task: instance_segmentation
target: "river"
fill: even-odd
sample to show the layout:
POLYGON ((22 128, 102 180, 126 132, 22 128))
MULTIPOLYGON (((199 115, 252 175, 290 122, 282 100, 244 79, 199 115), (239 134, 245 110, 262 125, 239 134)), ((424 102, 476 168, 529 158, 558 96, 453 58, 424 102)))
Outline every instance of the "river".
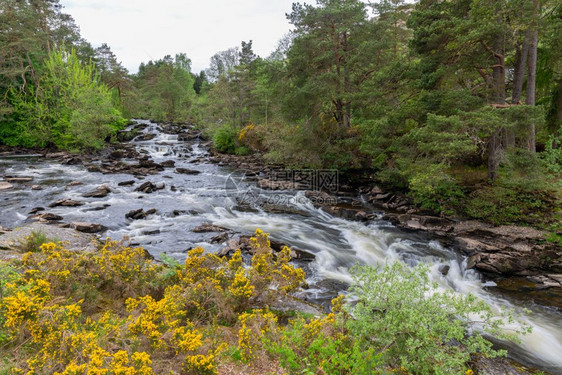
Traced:
POLYGON ((443 288, 450 288, 459 293, 472 293, 484 300, 495 309, 511 308, 522 313, 520 319, 533 327, 533 333, 522 337, 522 344, 507 344, 513 359, 556 374, 562 374, 562 313, 556 309, 503 296, 496 292, 493 283, 485 283, 475 271, 466 269, 466 259, 429 236, 404 232, 382 219, 377 219, 364 223, 335 217, 314 206, 302 192, 288 191, 267 192, 258 190, 252 182, 239 178, 241 172, 205 161, 209 154, 197 142, 178 141, 178 136, 159 132, 158 125, 147 121, 138 121, 148 126, 143 131, 157 134, 153 140, 133 142, 139 151, 148 155, 156 162, 175 160, 175 166, 200 171, 197 175, 177 174, 171 168, 135 181, 134 186, 118 186, 119 182, 135 179, 130 174, 107 174, 88 172, 83 165, 63 165, 41 157, 0 157, 0 175, 33 176, 33 182, 0 192, 0 225, 10 229, 28 223, 29 211, 35 207, 45 207, 63 197, 85 202, 83 206, 48 208, 48 212, 63 216, 65 222, 78 221, 101 223, 109 229, 103 235, 118 239, 126 236, 133 242, 141 245, 157 257, 163 253, 180 260, 185 259, 185 250, 199 245, 210 251, 216 251, 225 245, 210 243, 213 233, 195 233, 190 230, 207 222, 247 234, 258 228, 270 234, 272 238, 313 254, 315 259, 305 265, 307 280, 311 287, 300 295, 312 301, 325 301, 350 280, 349 268, 357 262, 376 265, 399 260, 413 265, 421 261, 430 265, 432 278, 443 288), (165 184, 164 189, 148 194, 133 191, 135 187, 146 181, 165 184), (124 217, 129 211, 140 208, 148 209, 155 208, 157 212, 142 220, 131 220, 124 217), (112 192, 104 198, 83 198, 82 194, 93 190, 104 183, 112 192), (255 193, 252 207, 241 206, 238 201, 240 193, 248 191, 255 193), (444 264, 451 268, 445 277, 439 270, 444 264), (264 201, 269 207, 273 202, 281 208, 273 211, 264 206, 264 201), (41 186, 41 190, 31 189, 32 184, 41 186), (68 184, 78 180, 82 185, 68 184))

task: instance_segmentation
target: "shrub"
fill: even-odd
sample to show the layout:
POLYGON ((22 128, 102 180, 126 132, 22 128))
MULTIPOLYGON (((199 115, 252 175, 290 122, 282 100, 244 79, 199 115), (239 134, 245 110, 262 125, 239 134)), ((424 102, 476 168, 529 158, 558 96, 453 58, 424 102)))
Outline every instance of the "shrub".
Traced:
MULTIPOLYGON (((484 302, 471 295, 461 295, 448 291, 441 291, 428 279, 428 268, 422 265, 412 269, 399 262, 386 266, 380 270, 366 266, 354 268, 354 283, 350 291, 359 301, 354 305, 346 305, 353 318, 348 321, 347 326, 354 338, 364 348, 375 347, 382 357, 383 363, 392 367, 402 367, 411 373, 434 374, 443 374, 464 373, 471 354, 478 353, 491 357, 506 355, 505 351, 492 349, 492 343, 483 338, 482 333, 513 340, 516 336, 506 334, 500 329, 506 318, 509 322, 512 317, 505 315, 499 318, 493 315, 489 306, 484 302)), ((519 334, 528 328, 523 327, 519 334)))
POLYGON ((127 247, 118 242, 108 240, 98 252, 78 252, 67 250, 60 244, 48 243, 41 245, 40 251, 26 253, 17 269, 0 267, 0 343, 0 355, 9 359, 8 365, 16 373, 59 374, 108 373, 142 375, 161 373, 217 374, 216 365, 227 346, 239 346, 232 333, 256 326, 258 320, 268 321, 272 331, 277 329, 276 317, 271 313, 248 312, 250 306, 267 303, 299 287, 304 282, 304 273, 288 264, 290 253, 288 247, 274 255, 266 234, 258 230, 251 241, 254 254, 251 266, 244 267, 240 250, 229 259, 221 258, 197 248, 190 251, 183 265, 168 260, 168 266, 157 265, 147 258, 143 249, 127 247), (24 346, 24 351, 15 350, 24 346))
POLYGON ((235 128, 229 125, 223 125, 214 131, 212 137, 213 143, 215 147, 219 152, 231 154, 235 153, 236 149, 236 145, 237 133, 235 128))
POLYGON ((442 212, 450 214, 455 211, 451 208, 458 207, 463 194, 455 179, 446 173, 444 166, 440 165, 429 165, 425 169, 414 174, 409 180, 410 195, 413 198, 414 202, 424 209, 428 209, 439 213, 442 212))

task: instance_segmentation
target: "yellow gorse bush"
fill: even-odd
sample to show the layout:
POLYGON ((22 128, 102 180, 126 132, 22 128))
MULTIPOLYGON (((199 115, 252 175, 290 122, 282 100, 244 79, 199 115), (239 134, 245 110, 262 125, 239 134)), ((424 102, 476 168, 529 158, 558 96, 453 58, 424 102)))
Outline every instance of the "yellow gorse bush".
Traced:
POLYGON ((250 266, 243 265, 241 251, 236 251, 229 260, 205 253, 201 248, 190 250, 183 266, 164 266, 146 258, 144 249, 127 247, 121 243, 107 240, 96 252, 77 252, 66 249, 62 244, 48 243, 41 245, 41 251, 25 254, 17 267, 19 276, 4 285, 3 297, 0 303, 0 338, 7 334, 10 348, 19 348, 13 354, 11 372, 21 374, 112 374, 145 375, 159 373, 217 374, 217 363, 229 347, 240 349, 247 360, 252 358, 252 347, 260 347, 260 337, 278 331, 277 318, 272 312, 256 309, 248 313, 248 309, 296 289, 304 283, 304 273, 290 265, 290 250, 286 249, 276 254, 272 251, 266 234, 259 230, 251 241, 254 254, 250 266), (232 340, 232 329, 241 337, 232 340))

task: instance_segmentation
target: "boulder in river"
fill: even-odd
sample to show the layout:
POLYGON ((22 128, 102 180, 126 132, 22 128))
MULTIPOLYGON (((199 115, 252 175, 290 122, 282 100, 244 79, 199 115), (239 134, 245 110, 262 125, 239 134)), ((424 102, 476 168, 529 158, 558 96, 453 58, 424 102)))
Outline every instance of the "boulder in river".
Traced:
POLYGON ((123 151, 121 150, 113 150, 108 156, 109 159, 116 160, 122 159, 125 155, 123 151))
POLYGON ((11 183, 4 181, 0 181, 0 190, 7 190, 13 188, 13 185, 11 183))
POLYGON ((62 199, 58 200, 50 204, 49 207, 53 208, 54 207, 64 206, 65 207, 72 207, 81 206, 85 203, 66 198, 62 199))
POLYGON ((37 219, 41 222, 52 222, 64 220, 62 216, 50 213, 44 213, 42 214, 36 215, 33 217, 31 218, 36 219, 37 219))
POLYGON ((175 166, 175 161, 171 160, 167 160, 165 161, 160 163, 160 165, 167 168, 171 168, 175 166))
POLYGON ((192 232, 198 233, 219 232, 224 232, 228 231, 228 229, 223 227, 218 226, 207 223, 199 226, 193 229, 192 228, 192 232))
POLYGON ((9 183, 22 183, 31 182, 33 179, 33 177, 14 176, 4 176, 4 180, 9 183))
POLYGON ((152 193, 158 190, 160 190, 164 189, 165 185, 166 184, 161 183, 157 184, 157 185, 149 181, 145 182, 135 189, 135 191, 139 192, 148 193, 152 193))
POLYGON ((126 218, 134 220, 138 220, 146 218, 149 215, 156 213, 157 211, 156 209, 152 209, 145 211, 143 210, 145 209, 139 208, 141 209, 132 210, 128 212, 125 216, 126 218))
POLYGON ((37 214, 38 212, 43 211, 46 209, 43 207, 36 207, 32 209, 29 213, 31 215, 37 214))
POLYGON ((96 233, 105 231, 107 228, 100 224, 84 222, 72 222, 70 226, 71 228, 84 233, 96 233))
POLYGON ((215 244, 222 243, 228 240, 228 233, 224 232, 211 238, 210 241, 211 244, 215 244))
POLYGON ((126 180, 128 181, 123 181, 118 183, 118 186, 129 186, 134 185, 136 181, 134 180, 126 180))
POLYGON ((157 135, 153 133, 148 133, 144 134, 141 138, 141 140, 146 141, 148 141, 154 139, 157 135))
POLYGON ((196 175, 201 173, 200 171, 196 170, 189 169, 185 168, 176 168, 176 173, 192 175, 196 175))
POLYGON ((103 185, 90 192, 82 194, 83 197, 92 198, 102 198, 108 195, 111 191, 106 185, 103 185))

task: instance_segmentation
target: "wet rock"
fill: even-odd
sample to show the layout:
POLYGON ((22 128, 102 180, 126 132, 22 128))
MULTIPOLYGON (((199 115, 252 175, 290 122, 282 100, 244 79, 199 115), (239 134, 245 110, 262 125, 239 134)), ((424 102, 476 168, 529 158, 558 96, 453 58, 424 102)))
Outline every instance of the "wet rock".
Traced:
POLYGON ((449 233, 454 229, 452 221, 440 217, 419 215, 401 214, 399 215, 389 217, 390 221, 404 228, 414 230, 420 230, 438 233, 439 234, 449 233))
POLYGON ((166 168, 171 168, 175 166, 175 161, 171 160, 167 160, 165 161, 160 163, 160 165, 166 168))
POLYGON ((211 238, 210 241, 211 244, 215 244, 222 243, 228 240, 228 233, 224 232, 211 238))
POLYGON ((82 194, 83 197, 92 198, 102 198, 108 195, 111 191, 106 185, 103 185, 90 192, 82 194))
POLYGON ((134 180, 126 180, 128 181, 123 181, 118 183, 118 186, 129 186, 134 185, 136 181, 134 180))
POLYGON ((229 229, 207 223, 194 228, 191 231, 195 233, 220 232, 225 232, 229 229))
POLYGON ((11 176, 4 176, 4 180, 9 183, 22 183, 31 182, 33 179, 33 177, 29 177, 11 176))
POLYGON ((62 221, 63 219, 63 217, 62 216, 50 213, 42 213, 44 214, 36 215, 36 218, 43 222, 62 221))
POLYGON ((297 188, 297 184, 295 182, 279 180, 262 179, 258 181, 258 186, 263 189, 268 190, 288 190, 297 188))
POLYGON ((355 220, 363 221, 367 221, 373 218, 373 215, 370 215, 368 214, 364 211, 360 211, 355 214, 355 220))
POLYGON ((196 170, 189 169, 185 168, 177 168, 175 169, 176 173, 191 175, 196 175, 201 173, 200 171, 196 170))
POLYGON ((71 228, 84 233, 96 233, 105 231, 107 228, 100 224, 84 222, 72 222, 70 225, 71 228))
POLYGON ((156 230, 147 230, 142 232, 142 235, 154 235, 159 234, 162 232, 158 229, 154 229, 156 230))
POLYGON ((229 240, 226 246, 217 252, 218 257, 219 256, 227 256, 230 252, 234 252, 240 248, 240 243, 238 239, 234 238, 230 240, 229 240))
POLYGON ((31 215, 37 214, 37 213, 45 210, 45 208, 43 207, 36 207, 32 209, 29 213, 31 215))
POLYGON ((160 190, 164 189, 165 185, 164 183, 160 183, 156 185, 149 181, 147 181, 135 189, 135 191, 139 192, 148 193, 152 193, 158 190, 160 190))
POLYGON ((64 157, 68 155, 66 152, 62 151, 63 152, 49 153, 45 154, 45 158, 49 159, 60 158, 64 157))
POLYGON ((175 217, 182 215, 184 215, 188 213, 188 211, 182 210, 173 210, 172 212, 172 216, 175 217))
POLYGON ((145 134, 140 138, 144 141, 148 141, 154 139, 157 135, 153 133, 147 133, 145 134))
POLYGON ((44 188, 39 185, 33 185, 31 189, 36 191, 43 190, 43 189, 44 188))
POLYGON ((110 204, 103 204, 103 205, 90 208, 81 210, 84 212, 101 211, 106 209, 107 208, 111 206, 110 204))
POLYGON ((338 198, 327 193, 323 191, 308 190, 305 191, 305 195, 313 204, 317 206, 321 206, 336 205, 338 202, 338 198))
POLYGON ((62 199, 58 200, 50 204, 49 207, 53 208, 54 207, 64 206, 65 207, 72 207, 81 206, 85 203, 66 198, 62 199))
POLYGON ((178 134, 178 140, 181 141, 190 141, 198 139, 201 135, 201 133, 200 132, 192 131, 191 132, 178 134))
POLYGON ((81 157, 71 155, 67 155, 61 160, 61 164, 66 165, 77 165, 82 164, 83 161, 81 157))
POLYGON ((341 204, 333 206, 322 206, 322 210, 330 214, 335 216, 340 217, 347 219, 352 220, 356 219, 358 213, 363 211, 358 208, 350 206, 345 204, 341 204))
POLYGON ((144 219, 144 218, 157 212, 157 210, 153 208, 146 211, 143 210, 145 209, 139 208, 141 209, 132 210, 125 215, 126 218, 134 220, 144 219))
POLYGON ((4 181, 0 181, 0 191, 3 190, 7 190, 13 188, 13 185, 11 183, 4 181))
POLYGON ((137 129, 129 130, 130 131, 125 130, 119 131, 117 134, 117 139, 121 142, 128 142, 132 140, 136 137, 138 136, 139 132, 137 129))
POLYGON ((154 162, 153 160, 148 159, 146 160, 140 160, 138 164, 138 166, 142 168, 157 169, 162 169, 162 167, 161 165, 154 162))
POLYGON ((125 216, 126 218, 134 220, 143 219, 146 217, 146 212, 145 214, 144 209, 140 208, 141 209, 132 210, 128 212, 125 216))
POLYGON ((91 173, 101 173, 102 171, 101 166, 97 165, 91 165, 87 166, 87 171, 91 173))
POLYGON ((438 269, 440 273, 444 276, 447 276, 450 270, 450 266, 448 265, 440 265, 438 269))
POLYGON ((124 156, 124 152, 121 150, 113 150, 108 156, 109 159, 116 160, 122 159, 124 156))

